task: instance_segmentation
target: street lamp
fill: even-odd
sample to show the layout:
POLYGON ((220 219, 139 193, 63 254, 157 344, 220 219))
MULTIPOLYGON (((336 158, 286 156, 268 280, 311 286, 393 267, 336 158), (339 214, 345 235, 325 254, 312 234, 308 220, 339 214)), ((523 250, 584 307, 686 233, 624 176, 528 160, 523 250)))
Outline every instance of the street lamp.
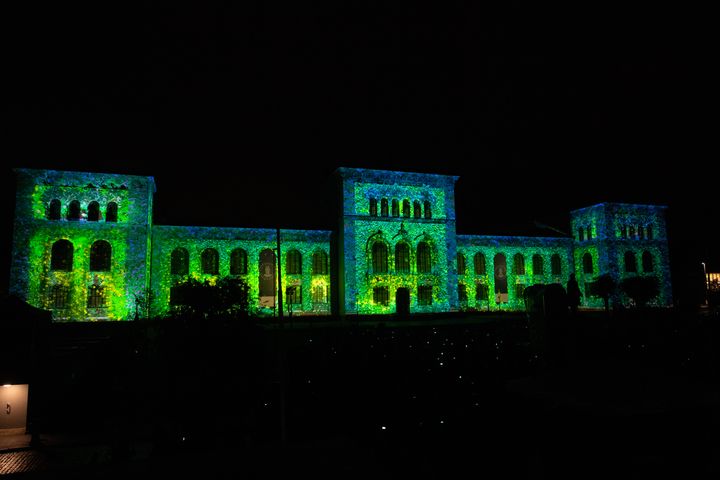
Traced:
POLYGON ((709 282, 706 269, 706 265, 705 262, 701 262, 701 263, 703 267, 703 278, 705 285, 705 305, 708 305, 708 292, 709 282))

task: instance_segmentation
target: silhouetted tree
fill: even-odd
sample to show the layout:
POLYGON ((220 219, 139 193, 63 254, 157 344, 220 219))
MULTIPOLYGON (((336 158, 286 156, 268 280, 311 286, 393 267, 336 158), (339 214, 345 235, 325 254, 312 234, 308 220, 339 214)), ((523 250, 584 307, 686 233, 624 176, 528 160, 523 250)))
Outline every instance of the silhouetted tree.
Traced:
POLYGON ((141 289, 133 295, 135 304, 135 319, 146 318, 150 318, 152 304, 156 297, 154 292, 150 287, 141 289))
POLYGON ((617 285, 614 279, 610 274, 602 274, 598 279, 595 284, 595 293, 603 299, 606 313, 610 312, 609 311, 609 299, 614 293, 616 289, 617 285))
POLYGON ((174 287, 176 309, 179 313, 205 317, 211 316, 248 315, 248 297, 249 285, 242 279, 230 277, 224 277, 213 285, 207 280, 203 282, 193 278, 188 278, 174 287))
POLYGON ((637 276, 624 279, 620 284, 621 290, 629 297, 633 300, 638 307, 644 306, 645 304, 659 295, 659 283, 657 277, 651 276, 637 276))

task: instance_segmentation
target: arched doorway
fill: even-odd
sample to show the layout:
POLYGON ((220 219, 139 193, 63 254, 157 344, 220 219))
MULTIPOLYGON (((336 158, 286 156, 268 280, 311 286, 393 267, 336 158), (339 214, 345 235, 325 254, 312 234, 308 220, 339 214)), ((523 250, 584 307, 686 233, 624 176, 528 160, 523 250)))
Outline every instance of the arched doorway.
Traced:
POLYGON ((399 315, 409 315, 410 311, 410 294, 409 289, 402 287, 396 290, 396 313, 399 315))
POLYGON ((260 252, 259 261, 259 302, 261 307, 275 308, 276 284, 276 277, 275 256, 272 250, 266 249, 260 252))

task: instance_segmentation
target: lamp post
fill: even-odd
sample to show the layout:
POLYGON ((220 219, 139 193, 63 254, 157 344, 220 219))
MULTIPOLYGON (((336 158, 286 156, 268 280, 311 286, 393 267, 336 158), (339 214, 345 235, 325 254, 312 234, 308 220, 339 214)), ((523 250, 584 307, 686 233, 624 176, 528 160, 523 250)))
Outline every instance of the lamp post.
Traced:
POLYGON ((701 262, 703 269, 704 292, 705 293, 704 298, 705 305, 708 305, 708 292, 709 282, 706 269, 706 265, 705 262, 701 262))

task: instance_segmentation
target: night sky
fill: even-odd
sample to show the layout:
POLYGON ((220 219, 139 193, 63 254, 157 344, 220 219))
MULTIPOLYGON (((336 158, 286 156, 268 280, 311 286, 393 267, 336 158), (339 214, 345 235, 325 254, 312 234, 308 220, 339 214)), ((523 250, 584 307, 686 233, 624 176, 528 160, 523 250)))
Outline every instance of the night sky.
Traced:
MULTIPOLYGON (((164 224, 332 229, 330 174, 341 166, 458 174, 456 204, 459 233, 502 234, 553 234, 533 227, 534 220, 567 230, 569 210, 605 201, 658 203, 670 206, 671 257, 677 271, 696 271, 704 260, 718 265, 718 198, 707 166, 716 161, 710 143, 708 63, 703 53, 710 40, 699 19, 682 10, 660 11, 657 6, 556 11, 442 2, 442 9, 423 9, 394 2, 330 2, 326 5, 246 1, 185 6, 147 2, 142 6, 80 8, 63 2, 41 12, 20 4, 9 17, 4 65, 5 97, 2 131, 5 206, 13 205, 13 166, 152 175, 156 181, 155 223, 164 224)), ((5 266, 9 261, 11 207, 3 210, 5 266)))

